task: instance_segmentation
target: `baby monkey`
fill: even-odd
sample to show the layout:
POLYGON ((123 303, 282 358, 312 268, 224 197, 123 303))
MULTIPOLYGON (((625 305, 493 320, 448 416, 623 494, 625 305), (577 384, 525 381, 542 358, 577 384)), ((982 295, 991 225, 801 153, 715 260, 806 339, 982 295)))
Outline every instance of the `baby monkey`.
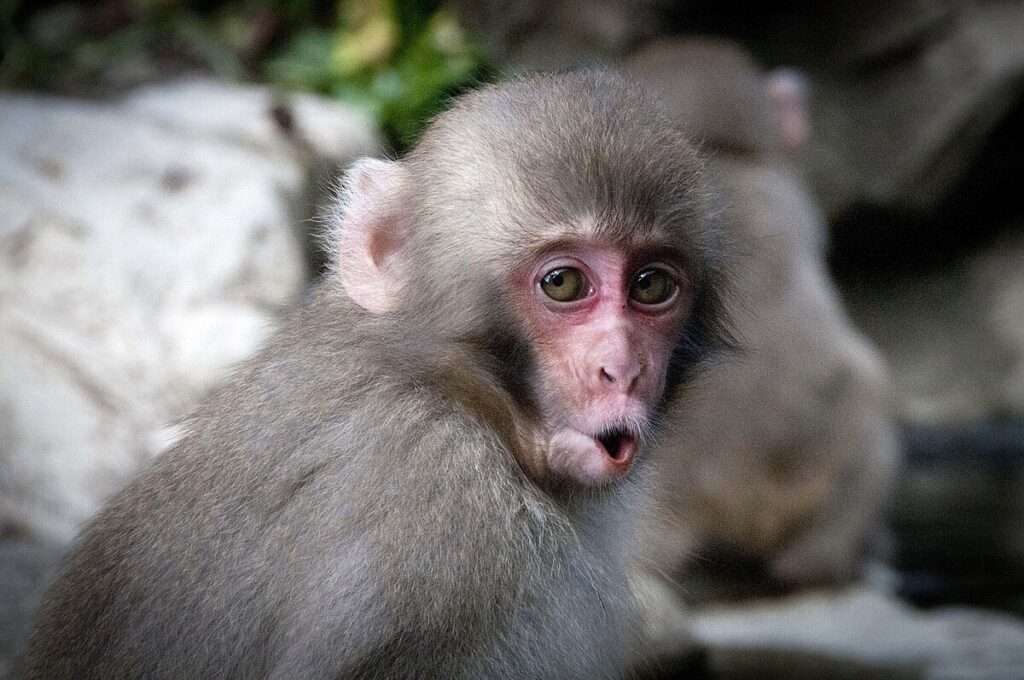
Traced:
POLYGON ((626 569, 648 439, 668 397, 719 339, 723 250, 699 162, 687 141, 653 102, 616 75, 600 71, 522 79, 466 94, 433 122, 417 146, 401 161, 362 160, 350 171, 335 220, 331 270, 260 354, 190 419, 188 435, 114 499, 81 536, 44 602, 20 678, 593 678, 621 676, 628 662, 632 605, 626 569))

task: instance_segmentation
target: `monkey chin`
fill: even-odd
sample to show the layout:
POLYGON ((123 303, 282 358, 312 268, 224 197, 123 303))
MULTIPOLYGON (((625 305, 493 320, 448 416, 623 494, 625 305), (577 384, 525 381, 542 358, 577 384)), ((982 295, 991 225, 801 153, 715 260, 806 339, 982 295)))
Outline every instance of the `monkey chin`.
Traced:
POLYGON ((571 479, 588 486, 599 486, 608 484, 624 476, 631 466, 637 453, 638 437, 627 429, 612 429, 596 436, 589 435, 574 429, 567 428, 556 432, 549 441, 548 460, 549 469, 557 475, 571 479))

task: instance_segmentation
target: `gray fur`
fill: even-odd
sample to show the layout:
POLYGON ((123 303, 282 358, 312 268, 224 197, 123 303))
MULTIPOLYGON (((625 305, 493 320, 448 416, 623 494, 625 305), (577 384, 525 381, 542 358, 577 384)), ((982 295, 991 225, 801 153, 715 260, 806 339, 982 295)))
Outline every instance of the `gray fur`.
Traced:
POLYGON ((612 489, 592 491, 546 486, 528 477, 518 463, 530 441, 521 431, 532 419, 529 352, 515 333, 495 278, 557 216, 591 210, 614 238, 670 237, 682 246, 708 288, 717 280, 715 233, 702 222, 705 208, 700 168, 691 150, 643 96, 614 76, 598 73, 538 78, 485 89, 456 102, 404 163, 416 180, 401 204, 414 240, 413 275, 396 312, 373 317, 346 298, 334 271, 285 322, 273 342, 190 420, 189 435, 119 495, 84 532, 45 603, 20 675, 24 678, 595 678, 619 676, 627 661, 631 604, 624 563, 641 473, 612 489))

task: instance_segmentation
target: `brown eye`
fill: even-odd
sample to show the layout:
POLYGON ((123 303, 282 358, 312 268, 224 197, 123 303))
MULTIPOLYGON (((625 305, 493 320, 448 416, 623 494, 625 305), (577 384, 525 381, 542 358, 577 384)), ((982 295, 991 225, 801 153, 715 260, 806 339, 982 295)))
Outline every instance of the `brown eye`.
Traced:
POLYGON ((586 296, 588 290, 586 277, 579 269, 568 267, 554 269, 547 273, 541 280, 541 288, 548 297, 559 302, 568 302, 578 300, 586 296))
POLYGON ((677 285, 673 278, 666 272, 660 269, 653 268, 642 271, 636 276, 629 293, 631 299, 643 305, 657 305, 668 301, 675 293, 677 285))

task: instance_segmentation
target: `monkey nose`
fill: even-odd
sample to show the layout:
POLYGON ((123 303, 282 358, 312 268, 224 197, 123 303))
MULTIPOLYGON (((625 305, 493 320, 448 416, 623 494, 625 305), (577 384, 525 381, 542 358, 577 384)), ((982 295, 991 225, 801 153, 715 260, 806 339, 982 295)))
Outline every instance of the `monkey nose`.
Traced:
POLYGON ((632 393, 636 387, 642 371, 642 364, 633 357, 617 362, 604 362, 599 369, 599 382, 606 389, 627 394, 632 393))

